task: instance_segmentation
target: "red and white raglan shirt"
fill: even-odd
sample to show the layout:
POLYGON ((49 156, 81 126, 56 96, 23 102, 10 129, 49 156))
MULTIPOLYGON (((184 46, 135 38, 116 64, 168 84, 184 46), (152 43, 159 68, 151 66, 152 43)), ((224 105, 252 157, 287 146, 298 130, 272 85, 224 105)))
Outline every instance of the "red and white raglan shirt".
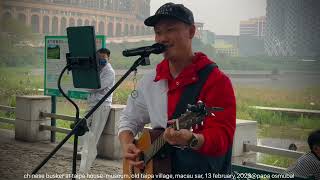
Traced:
MULTIPOLYGON (((134 98, 130 96, 128 99, 127 104, 120 117, 119 126, 119 133, 125 130, 129 130, 135 135, 143 129, 144 125, 150 123, 152 128, 165 128, 167 125, 167 121, 171 119, 177 105, 186 86, 198 81, 198 71, 213 62, 204 54, 198 51, 194 57, 191 64, 184 68, 182 72, 174 79, 170 73, 169 66, 169 61, 165 59, 157 65, 156 69, 146 75, 139 81, 137 89, 138 96, 134 98)), ((236 103, 233 88, 230 79, 221 71, 216 67, 209 75, 200 92, 199 100, 203 101, 207 107, 221 107, 225 110, 218 112, 214 112, 215 116, 209 116, 205 118, 203 125, 192 131, 195 133, 204 135, 204 143, 198 151, 202 154, 214 157, 224 155, 232 145, 236 124, 236 103)))

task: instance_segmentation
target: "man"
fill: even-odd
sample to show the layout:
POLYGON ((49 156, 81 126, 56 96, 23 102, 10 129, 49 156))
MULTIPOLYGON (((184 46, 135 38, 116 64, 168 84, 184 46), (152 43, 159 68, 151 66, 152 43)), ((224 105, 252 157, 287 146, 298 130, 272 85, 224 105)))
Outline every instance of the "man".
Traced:
MULTIPOLYGON (((92 164, 96 157, 97 153, 97 144, 103 130, 105 126, 111 108, 112 98, 112 93, 105 101, 92 115, 87 121, 87 125, 90 130, 84 136, 80 136, 80 141, 83 141, 83 146, 81 152, 81 159, 80 168, 79 172, 84 174, 88 173, 92 164)), ((97 53, 99 58, 99 69, 101 85, 101 89, 92 89, 88 90, 90 94, 87 99, 88 105, 88 111, 92 109, 107 93, 113 86, 115 81, 115 73, 110 63, 109 64, 110 56, 110 51, 105 48, 100 48, 97 53)))
POLYGON ((199 78, 198 73, 213 63, 206 55, 200 52, 194 53, 192 49, 192 40, 195 34, 196 29, 192 12, 181 4, 167 3, 160 7, 155 14, 144 21, 145 25, 154 27, 155 39, 157 43, 165 44, 168 48, 164 53, 164 60, 158 64, 155 70, 151 73, 144 76, 140 81, 137 88, 138 96, 128 98, 127 105, 120 118, 119 127, 119 138, 122 146, 123 154, 123 158, 126 158, 130 164, 139 168, 143 168, 143 162, 136 160, 141 151, 134 144, 134 138, 138 132, 142 130, 145 124, 150 123, 153 128, 165 128, 164 138, 169 144, 173 145, 172 160, 172 174, 219 173, 230 174, 231 160, 231 151, 235 129, 236 109, 235 98, 232 86, 229 78, 216 67, 210 71, 206 80, 197 99, 203 101, 206 106, 211 107, 221 107, 225 109, 220 112, 215 112, 215 116, 209 116, 205 118, 203 125, 199 126, 192 131, 184 129, 179 130, 175 130, 171 128, 166 128, 168 121, 179 117, 176 112, 178 102, 185 98, 189 98, 188 95, 182 95, 184 90, 189 86, 198 82, 199 78), (174 148, 178 146, 187 148, 174 148))
POLYGON ((309 177, 313 176, 316 179, 320 179, 320 128, 319 130, 313 131, 308 137, 308 143, 310 150, 311 151, 307 153, 302 156, 297 160, 295 164, 288 168, 287 173, 292 173, 296 176, 300 176, 309 177))

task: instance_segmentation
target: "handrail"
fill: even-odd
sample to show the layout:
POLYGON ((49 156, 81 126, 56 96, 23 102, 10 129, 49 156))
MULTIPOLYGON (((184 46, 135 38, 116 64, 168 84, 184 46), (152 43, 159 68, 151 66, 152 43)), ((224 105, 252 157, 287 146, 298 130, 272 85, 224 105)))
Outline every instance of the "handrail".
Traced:
POLYGON ((52 118, 59 119, 67 121, 75 121, 76 119, 75 117, 66 115, 58 114, 43 112, 41 112, 40 115, 42 117, 47 117, 52 118))
POLYGON ((272 154, 282 156, 289 157, 297 159, 298 158, 304 154, 303 152, 295 151, 288 150, 279 148, 272 147, 260 145, 256 145, 244 142, 246 143, 243 144, 244 148, 244 152, 247 152, 251 151, 263 153, 272 154))
POLYGON ((316 116, 320 116, 320 110, 301 109, 287 108, 272 107, 256 106, 250 106, 250 108, 262 110, 264 110, 276 112, 280 112, 292 114, 300 115, 302 114, 316 116))
POLYGON ((3 111, 11 112, 15 112, 15 107, 8 106, 0 105, 0 110, 3 111))
POLYGON ((245 161, 241 164, 243 165, 257 168, 263 169, 269 171, 271 171, 279 173, 284 173, 286 170, 286 168, 279 167, 275 166, 268 165, 260 163, 253 162, 249 161, 245 161))
POLYGON ((58 132, 67 134, 72 131, 70 130, 72 129, 62 128, 57 127, 41 124, 40 124, 39 127, 41 131, 46 130, 58 132))
POLYGON ((6 118, 0 117, 0 122, 3 123, 11 124, 15 124, 15 120, 10 118, 6 118))

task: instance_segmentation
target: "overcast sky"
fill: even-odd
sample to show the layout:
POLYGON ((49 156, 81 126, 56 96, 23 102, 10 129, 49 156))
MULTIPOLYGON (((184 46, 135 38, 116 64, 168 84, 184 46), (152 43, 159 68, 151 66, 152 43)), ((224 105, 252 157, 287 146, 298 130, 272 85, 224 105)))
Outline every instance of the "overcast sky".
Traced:
POLYGON ((219 35, 239 35, 239 24, 241 20, 247 20, 247 19, 266 15, 266 0, 151 0, 151 12, 152 16, 158 8, 162 5, 168 2, 178 3, 182 3, 192 11, 194 15, 195 21, 205 23, 204 28, 212 31, 219 35))

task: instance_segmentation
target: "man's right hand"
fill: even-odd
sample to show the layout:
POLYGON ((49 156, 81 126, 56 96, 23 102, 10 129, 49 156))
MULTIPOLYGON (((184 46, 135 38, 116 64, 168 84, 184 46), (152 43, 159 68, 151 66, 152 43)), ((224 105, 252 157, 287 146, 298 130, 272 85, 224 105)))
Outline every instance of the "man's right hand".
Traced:
POLYGON ((122 146, 123 158, 124 158, 128 161, 130 165, 134 166, 140 169, 144 169, 144 165, 143 161, 141 161, 140 162, 139 157, 142 152, 139 148, 138 149, 134 143, 134 136, 132 132, 128 130, 124 130, 126 131, 120 132, 119 137, 120 142, 122 146))
POLYGON ((144 163, 143 161, 139 161, 139 156, 141 155, 142 151, 138 148, 137 148, 135 144, 131 143, 128 143, 123 145, 123 157, 126 158, 130 165, 134 166, 140 169, 143 169, 144 167, 144 163))

